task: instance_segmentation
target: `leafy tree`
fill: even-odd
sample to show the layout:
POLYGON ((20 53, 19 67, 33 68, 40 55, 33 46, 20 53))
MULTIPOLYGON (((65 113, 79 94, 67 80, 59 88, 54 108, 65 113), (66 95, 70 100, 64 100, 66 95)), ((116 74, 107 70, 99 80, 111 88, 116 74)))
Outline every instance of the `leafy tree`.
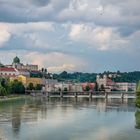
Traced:
POLYGON ((137 89, 136 90, 137 96, 140 96, 140 80, 137 85, 137 89))
POLYGON ((85 90, 88 91, 90 91, 90 87, 91 86, 87 85, 85 90))
POLYGON ((23 84, 21 84, 23 83, 17 80, 14 80, 14 81, 10 83, 10 87, 11 93, 14 93, 12 94, 17 93, 21 93, 19 94, 25 93, 25 88, 23 84))
POLYGON ((68 74, 67 73, 66 71, 62 71, 64 72, 60 73, 60 77, 64 78, 62 79, 67 79, 68 74))
POLYGON ((1 77, 0 82, 1 86, 5 87, 6 85, 6 79, 2 78, 1 77))
POLYGON ((135 114, 136 126, 135 127, 136 129, 140 129, 140 112, 138 110, 135 114))
POLYGON ((137 97, 136 98, 136 106, 140 108, 140 81, 139 81, 137 86, 136 93, 137 97))
POLYGON ((68 87, 64 87, 63 92, 65 94, 67 94, 68 89, 66 88, 68 87))
POLYGON ((6 96, 7 94, 7 93, 6 89, 2 86, 0 84, 0 96, 6 96))
POLYGON ((64 91, 68 91, 67 87, 64 87, 64 91))
POLYGON ((28 90, 34 90, 35 88, 33 84, 34 83, 29 83, 29 85, 27 87, 28 90))
POLYGON ((35 87, 36 90, 41 90, 42 89, 42 85, 41 84, 37 84, 35 87))

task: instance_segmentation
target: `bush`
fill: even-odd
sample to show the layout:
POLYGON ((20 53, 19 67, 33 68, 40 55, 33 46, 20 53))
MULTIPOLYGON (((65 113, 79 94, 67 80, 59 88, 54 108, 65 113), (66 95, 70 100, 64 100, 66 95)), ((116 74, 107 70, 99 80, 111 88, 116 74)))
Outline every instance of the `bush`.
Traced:
POLYGON ((21 84, 23 83, 16 80, 14 80, 14 81, 9 83, 9 88, 8 86, 9 92, 14 93, 22 93, 20 94, 25 93, 25 88, 23 84, 21 84))
POLYGON ((41 90, 42 89, 42 85, 41 84, 37 84, 35 87, 36 90, 41 90))
POLYGON ((86 91, 90 91, 90 86, 88 84, 85 89, 86 91))
POLYGON ((35 88, 33 84, 34 83, 29 83, 29 85, 27 87, 28 90, 34 90, 35 88))
POLYGON ((140 129, 140 112, 138 110, 135 114, 136 126, 134 126, 138 129, 140 129))
POLYGON ((136 106, 140 108, 140 98, 139 95, 136 99, 136 106))
POLYGON ((6 96, 7 94, 7 93, 6 89, 2 86, 0 84, 0 96, 6 96))

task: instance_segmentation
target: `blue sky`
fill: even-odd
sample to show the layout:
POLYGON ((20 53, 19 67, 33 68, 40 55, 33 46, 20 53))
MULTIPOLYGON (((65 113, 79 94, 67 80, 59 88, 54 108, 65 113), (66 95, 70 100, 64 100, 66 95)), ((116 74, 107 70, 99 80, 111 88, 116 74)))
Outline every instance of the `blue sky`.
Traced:
POLYGON ((118 71, 116 70, 125 71, 129 71, 140 70, 140 66, 139 62, 140 60, 139 54, 140 50, 140 0, 124 0, 126 1, 118 0, 48 0, 26 0, 22 1, 18 0, 0 0, 0 61, 7 64, 11 63, 13 58, 17 54, 23 63, 30 63, 37 64, 41 67, 47 67, 49 72, 60 72, 64 70, 72 72, 77 71, 88 72, 118 71))

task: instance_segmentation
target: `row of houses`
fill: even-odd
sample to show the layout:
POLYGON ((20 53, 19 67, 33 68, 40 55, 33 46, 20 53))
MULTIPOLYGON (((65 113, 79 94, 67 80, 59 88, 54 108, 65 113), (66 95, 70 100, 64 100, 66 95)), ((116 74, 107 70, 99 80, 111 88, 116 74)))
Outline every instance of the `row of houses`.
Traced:
POLYGON ((115 91, 113 90, 118 91, 127 91, 125 92, 132 91, 136 91, 136 83, 121 82, 116 82, 112 81, 112 79, 106 75, 101 76, 103 75, 97 75, 96 80, 97 83, 99 88, 104 87, 105 90, 108 91, 115 91))
POLYGON ((112 81, 112 74, 111 76, 103 75, 97 75, 96 79, 96 83, 81 83, 63 82, 58 82, 57 80, 51 79, 46 79, 45 77, 41 78, 37 77, 32 77, 31 74, 32 72, 35 76, 35 74, 39 74, 40 72, 38 69, 38 65, 32 65, 27 64, 25 65, 21 63, 19 58, 16 56, 13 60, 12 64, 10 65, 2 65, 0 62, 0 77, 8 78, 11 80, 17 79, 17 80, 22 82, 26 88, 29 84, 29 83, 33 83, 34 86, 38 85, 36 84, 43 85, 47 91, 57 91, 61 90, 74 91, 79 91, 81 92, 87 90, 91 90, 91 91, 95 90, 95 85, 96 87, 97 85, 96 90, 104 90, 109 92, 113 90, 120 91, 135 91, 136 89, 136 83, 121 82, 121 83, 116 82, 112 81))

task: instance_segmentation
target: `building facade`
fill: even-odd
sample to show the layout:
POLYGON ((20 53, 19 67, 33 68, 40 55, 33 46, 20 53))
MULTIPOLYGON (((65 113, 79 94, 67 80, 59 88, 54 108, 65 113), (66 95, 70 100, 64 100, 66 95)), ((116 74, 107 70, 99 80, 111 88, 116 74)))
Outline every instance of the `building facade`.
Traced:
POLYGON ((15 77, 18 75, 18 71, 14 68, 12 68, 0 67, 0 77, 6 78, 15 77))

